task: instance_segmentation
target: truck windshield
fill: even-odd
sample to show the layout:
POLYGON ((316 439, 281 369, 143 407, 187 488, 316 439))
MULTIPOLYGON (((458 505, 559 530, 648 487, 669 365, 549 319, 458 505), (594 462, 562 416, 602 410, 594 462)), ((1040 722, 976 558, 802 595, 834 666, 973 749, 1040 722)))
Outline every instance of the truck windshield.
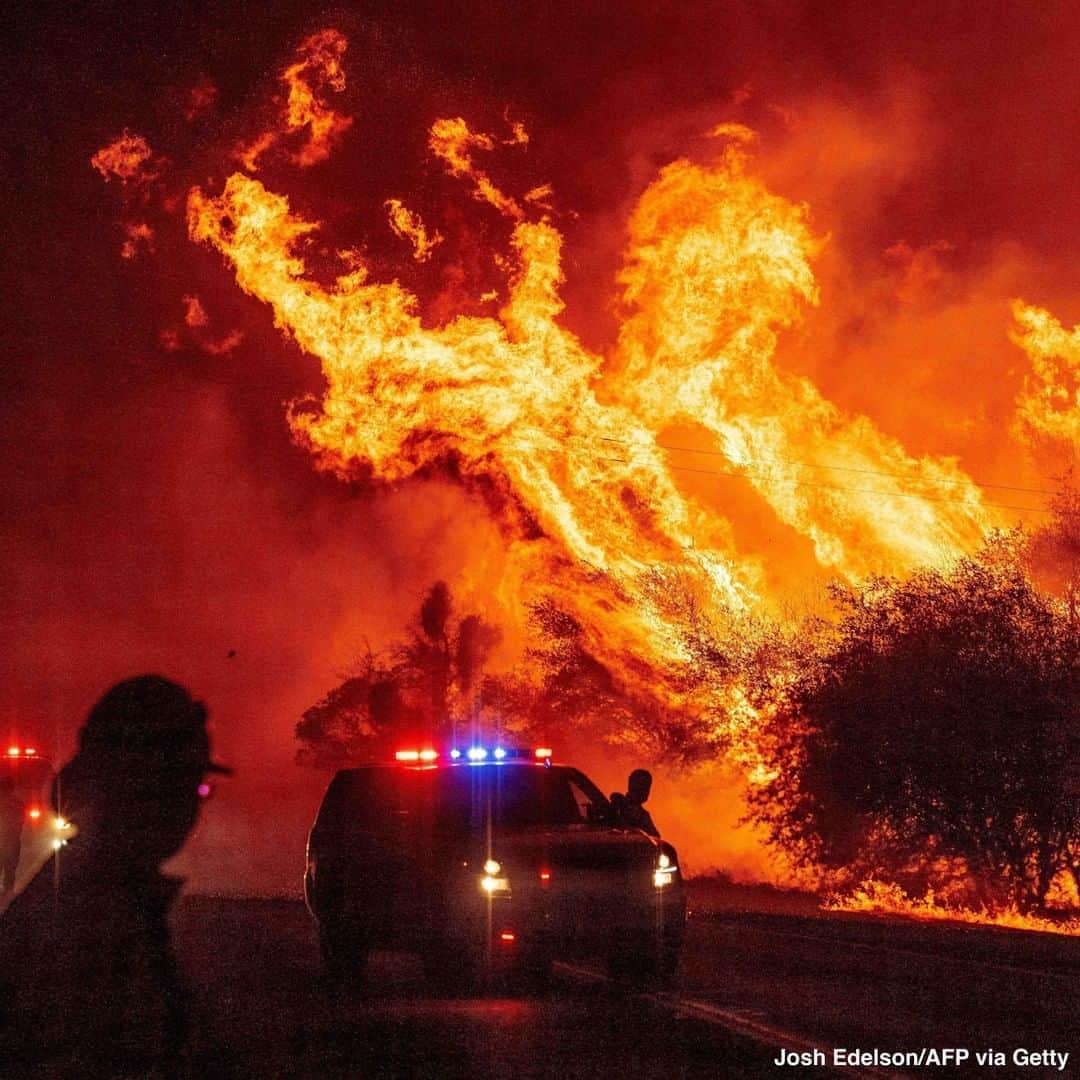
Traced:
POLYGON ((587 820, 587 811, 579 802, 567 777, 559 771, 529 767, 490 767, 483 766, 442 770, 432 774, 434 823, 438 831, 455 835, 474 833, 490 824, 494 830, 514 830, 533 827, 584 824, 587 820))

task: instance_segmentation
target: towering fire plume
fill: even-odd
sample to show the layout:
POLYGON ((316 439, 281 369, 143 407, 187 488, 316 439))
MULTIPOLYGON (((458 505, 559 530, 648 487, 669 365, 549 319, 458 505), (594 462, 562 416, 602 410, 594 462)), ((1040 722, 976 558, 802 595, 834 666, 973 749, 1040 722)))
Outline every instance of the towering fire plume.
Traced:
MULTIPOLYGON (((580 220, 555 197, 569 188, 567 168, 528 169, 544 151, 510 115, 474 127, 472 104, 443 117, 427 105, 410 142, 447 178, 405 184, 391 154, 383 177, 354 199, 342 180, 388 122, 346 93, 347 38, 329 28, 306 37, 278 74, 260 123, 208 143, 206 123, 178 134, 145 120, 94 156, 92 163, 125 207, 123 256, 180 265, 176 212, 187 197, 189 235, 222 255, 243 290, 271 308, 276 325, 318 364, 326 383, 320 400, 289 409, 290 429, 326 471, 393 486, 416 476, 441 482, 399 492, 398 518, 417 517, 410 496, 452 484, 471 494, 501 532, 504 551, 473 562, 455 586, 483 595, 488 615, 512 622, 522 603, 545 595, 582 622, 588 647, 628 689, 695 712, 679 666, 689 657, 688 618, 736 625, 738 613, 779 612, 802 581, 907 571, 977 547, 988 529, 1039 507, 1050 486, 1047 449, 1068 457, 1077 444, 1076 340, 1058 319, 1069 307, 1028 272, 1037 259, 984 263, 948 213, 891 213, 902 182, 916 189, 940 133, 920 113, 919 90, 902 79, 895 102, 807 103, 785 85, 742 89, 727 102, 672 119, 666 104, 643 126, 644 105, 618 129, 631 140, 633 200, 605 161, 603 187, 580 220), (466 193, 443 208, 432 194, 457 182, 466 193), (619 289, 615 319, 592 315, 607 304, 609 281, 619 289), (614 206, 622 267, 611 272, 614 206), (1016 300, 1010 328, 1006 299, 1019 294, 1046 307, 1016 300), (356 234, 361 212, 371 232, 356 234)), ((155 329, 169 365, 225 357, 242 343, 229 324, 250 318, 251 307, 224 298, 212 275, 184 277, 155 329)), ((710 716, 731 735, 751 733, 733 761, 752 774, 759 716, 737 687, 712 685, 710 716)), ((215 107, 216 86, 204 79, 175 105, 189 125, 215 107)), ((356 611, 347 629, 327 629, 313 650, 324 657, 369 629, 356 611)), ((215 68, 223 107, 237 121, 235 89, 215 68)), ((393 112, 395 153, 406 143, 393 112)), ((402 541, 410 568, 420 544, 402 541)))
MULTIPOLYGON (((321 227, 291 212, 288 198, 241 171, 233 174, 218 195, 194 189, 188 204, 190 235, 217 248, 233 266, 240 287, 273 307, 276 324, 321 363, 327 386, 320 410, 292 409, 289 423, 326 469, 394 482, 447 464, 486 497, 504 528, 509 554, 504 598, 550 593, 587 628, 591 646, 622 678, 659 692, 667 660, 680 652, 679 638, 640 582, 657 563, 678 568, 713 613, 744 610, 767 600, 759 561, 738 549, 725 514, 683 490, 663 436, 671 427, 694 428, 705 441, 706 472, 745 477, 761 497, 763 509, 810 540, 820 565, 847 575, 914 566, 975 545, 994 519, 973 482, 949 459, 913 456, 864 416, 846 415, 806 380, 779 371, 774 361, 778 336, 819 299, 812 264, 826 240, 812 234, 807 209, 773 193, 751 174, 751 130, 731 123, 716 128, 713 160, 672 162, 643 192, 632 214, 622 273, 624 316, 616 344, 607 357, 591 351, 562 322, 562 235, 542 209, 552 191, 545 185, 519 198, 500 190, 476 157, 528 142, 520 123, 504 139, 474 131, 459 117, 434 121, 428 146, 452 176, 468 181, 476 198, 513 222, 505 256, 506 301, 495 318, 463 314, 434 327, 424 326, 420 299, 396 281, 378 282, 354 252, 331 287, 309 274, 304 255, 321 227), (835 484, 805 470, 820 466, 881 475, 909 484, 905 494, 883 499, 879 484, 835 484)), ((316 60, 339 81, 344 39, 329 30, 307 41, 285 81, 305 81, 316 60)), ((396 198, 390 198, 391 227, 413 242, 416 259, 428 259, 438 238, 396 198)), ((344 131, 343 123, 311 122, 311 134, 344 131)), ((290 110, 285 130, 298 126, 290 110)))

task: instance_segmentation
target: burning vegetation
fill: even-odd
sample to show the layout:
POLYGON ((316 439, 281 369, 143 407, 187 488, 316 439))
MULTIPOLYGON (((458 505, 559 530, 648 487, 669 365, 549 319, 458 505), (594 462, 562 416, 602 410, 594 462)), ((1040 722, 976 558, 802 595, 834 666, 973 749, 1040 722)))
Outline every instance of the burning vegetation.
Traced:
MULTIPOLYGON (((1039 530, 1001 532, 1041 489, 978 483, 952 455, 913 448, 867 415, 835 403, 819 384, 782 362, 781 347, 823 301, 817 267, 832 241, 815 227, 812 208, 769 186, 756 133, 740 121, 713 122, 693 154, 669 160, 638 190, 627 217, 614 336, 599 348, 564 319, 564 237, 551 184, 511 185, 498 178, 530 142, 524 124, 507 119, 502 133, 478 131, 463 117, 432 117, 426 147, 450 181, 464 185, 497 250, 481 275, 438 294, 387 273, 359 240, 333 237, 281 179, 325 162, 352 132, 353 120, 328 104, 346 91, 345 36, 329 28, 301 42, 267 128, 228 147, 231 175, 186 190, 188 236, 220 254, 242 290, 268 307, 279 330, 321 365, 324 393, 289 406, 288 425, 321 469, 363 488, 395 488, 438 475, 481 501, 503 538, 498 579, 480 570, 430 590, 405 641, 364 655, 349 676, 302 716, 301 760, 330 767, 380 752, 393 735, 480 726, 552 738, 564 728, 685 767, 722 758, 742 767, 749 813, 786 857, 849 885, 871 878, 896 883, 875 893, 903 906, 893 886, 1026 914, 1076 890, 1080 851, 1080 625, 1077 620, 1077 500, 1067 480, 1039 530), (808 615, 779 587, 767 550, 746 546, 747 521, 768 518, 828 593, 808 615), (701 488, 700 477, 737 481, 741 503, 726 502, 701 488), (494 598, 497 616, 457 613, 482 593, 494 598)), ((1018 453, 1063 475, 1080 436, 1076 339, 1048 312, 1017 299, 1007 332, 1028 360, 1009 429, 1018 453)), ((449 224, 386 190, 378 227, 407 242, 418 274, 454 249, 449 224)), ((149 183, 166 165, 128 132, 92 159, 102 177, 149 183)), ((940 278, 949 245, 889 248, 907 267, 897 295, 908 304, 940 278)), ((203 335, 210 318, 194 293, 185 294, 187 331, 203 335)), ((124 254, 152 249, 150 225, 139 224, 124 254)), ((239 331, 203 346, 221 355, 241 344, 239 331)))

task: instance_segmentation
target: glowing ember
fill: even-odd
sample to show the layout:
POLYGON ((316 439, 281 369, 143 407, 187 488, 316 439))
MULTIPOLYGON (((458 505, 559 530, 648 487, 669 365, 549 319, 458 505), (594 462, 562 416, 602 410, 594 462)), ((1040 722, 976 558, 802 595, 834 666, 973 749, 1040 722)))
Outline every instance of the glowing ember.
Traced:
POLYGON ((125 239, 121 246, 120 252, 122 257, 128 259, 134 258, 141 248, 153 252, 153 229, 145 222, 124 224, 125 239))
POLYGON ((284 71, 281 77, 287 88, 287 97, 283 129, 273 128, 264 132, 251 143, 238 151, 238 155, 248 171, 255 171, 261 156, 279 141, 282 136, 291 136, 306 132, 306 140, 289 157, 297 165, 310 166, 326 159, 336 144, 352 124, 351 118, 337 114, 324 103, 321 96, 325 90, 340 92, 345 89, 345 78, 341 62, 347 47, 347 40, 335 30, 329 29, 310 36, 299 47, 297 60, 284 71))
POLYGON ((129 182, 148 182, 156 177, 156 171, 152 166, 153 155, 147 140, 140 135, 134 135, 125 130, 119 138, 93 155, 90 162, 107 182, 116 177, 123 185, 129 182))
POLYGON ((419 263, 429 259, 434 249, 444 239, 439 232, 428 233, 420 217, 412 212, 398 199, 389 199, 385 204, 389 213, 391 227, 395 234, 407 240, 412 244, 414 257, 419 263))

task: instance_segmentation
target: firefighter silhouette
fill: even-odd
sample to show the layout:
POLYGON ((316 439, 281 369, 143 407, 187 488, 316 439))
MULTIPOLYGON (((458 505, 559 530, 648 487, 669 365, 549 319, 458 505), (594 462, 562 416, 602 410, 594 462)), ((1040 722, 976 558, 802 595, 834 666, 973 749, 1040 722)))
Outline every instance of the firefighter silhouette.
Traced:
POLYGON ((653 775, 644 769, 636 769, 629 774, 626 794, 612 793, 611 800, 617 825, 624 828, 638 828, 656 837, 660 835, 649 813, 643 806, 650 796, 653 775))
POLYGON ((187 994, 178 975, 166 919, 181 882, 160 873, 160 862, 179 851, 195 823, 209 773, 229 771, 211 762, 205 707, 180 686, 159 676, 145 675, 114 685, 92 709, 81 731, 78 753, 59 774, 60 812, 78 831, 53 864, 47 864, 0 917, 0 1071, 8 1075, 105 1077, 176 1075, 189 1043, 187 994))

